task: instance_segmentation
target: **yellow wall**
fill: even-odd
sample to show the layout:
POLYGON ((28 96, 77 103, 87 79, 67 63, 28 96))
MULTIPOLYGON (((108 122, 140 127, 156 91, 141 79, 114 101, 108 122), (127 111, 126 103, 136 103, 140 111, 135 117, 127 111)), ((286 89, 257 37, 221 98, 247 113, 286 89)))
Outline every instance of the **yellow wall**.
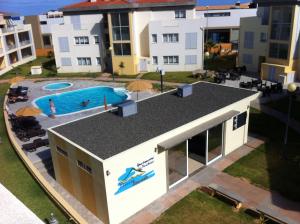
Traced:
POLYGON ((62 185, 65 189, 75 197, 103 222, 108 224, 108 213, 104 180, 104 174, 103 167, 102 163, 84 152, 76 147, 65 139, 61 138, 49 131, 48 134, 50 142, 50 146, 53 164, 55 173, 56 181, 62 185), (76 164, 78 159, 92 168, 92 174, 89 173, 81 168, 76 164), (57 152, 56 146, 58 146, 68 153, 67 157, 57 152))
POLYGON ((4 69, 6 67, 4 57, 5 56, 1 57, 0 58, 0 69, 4 69))
POLYGON ((112 29, 111 14, 108 14, 108 24, 109 28, 110 44, 112 51, 112 62, 113 72, 116 72, 121 75, 134 75, 138 73, 137 64, 138 66, 138 59, 135 55, 134 37, 133 28, 133 16, 132 12, 128 12, 129 19, 130 37, 130 41, 115 41, 113 40, 112 29), (125 56, 118 56, 114 55, 114 51, 113 46, 114 43, 130 43, 131 47, 131 55, 125 56), (122 61, 124 65, 124 69, 119 68, 122 61))

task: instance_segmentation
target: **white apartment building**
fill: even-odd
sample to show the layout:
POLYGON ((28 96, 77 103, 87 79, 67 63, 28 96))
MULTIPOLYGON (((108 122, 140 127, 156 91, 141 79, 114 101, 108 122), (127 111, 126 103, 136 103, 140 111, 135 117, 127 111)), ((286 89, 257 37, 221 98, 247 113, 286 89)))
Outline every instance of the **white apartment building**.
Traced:
POLYGON ((36 58, 35 47, 33 42, 33 38, 32 34, 31 25, 16 24, 11 20, 9 15, 0 14, 0 76, 15 67, 33 60, 36 58))
POLYGON ((91 0, 89 1, 75 4, 64 7, 62 10, 64 14, 64 24, 52 26, 53 33, 52 33, 54 49, 57 67, 59 72, 99 72, 106 71, 115 72, 119 74, 136 74, 142 72, 158 71, 156 69, 162 69, 166 71, 191 71, 202 68, 203 55, 201 21, 196 16, 196 0, 186 0, 182 1, 176 0, 164 0, 148 1, 144 0, 126 1, 116 3, 111 0, 91 0))
POLYGON ((196 8, 196 13, 197 17, 202 19, 202 26, 205 27, 205 35, 208 35, 207 40, 211 40, 215 43, 230 43, 237 44, 239 39, 240 20, 245 17, 254 17, 257 13, 257 9, 255 4, 246 3, 241 5, 237 0, 237 3, 233 5, 228 5, 206 6, 200 6, 196 8))

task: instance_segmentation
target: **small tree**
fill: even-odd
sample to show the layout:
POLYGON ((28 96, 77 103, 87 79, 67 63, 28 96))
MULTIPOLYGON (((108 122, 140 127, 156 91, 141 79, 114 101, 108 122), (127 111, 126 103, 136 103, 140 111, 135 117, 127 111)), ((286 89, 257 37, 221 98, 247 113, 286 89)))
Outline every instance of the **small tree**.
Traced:
POLYGON ((124 63, 122 60, 119 65, 120 70, 121 72, 120 71, 121 75, 123 74, 123 70, 125 67, 124 63))

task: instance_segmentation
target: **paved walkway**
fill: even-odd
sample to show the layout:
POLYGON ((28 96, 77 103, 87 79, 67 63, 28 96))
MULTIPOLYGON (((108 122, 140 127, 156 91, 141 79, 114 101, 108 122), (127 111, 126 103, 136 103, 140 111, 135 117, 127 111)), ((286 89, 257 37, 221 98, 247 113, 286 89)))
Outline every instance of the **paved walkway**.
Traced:
POLYGON ((229 189, 233 190, 238 195, 242 196, 246 201, 245 205, 253 207, 264 206, 274 210, 283 215, 288 217, 293 220, 300 222, 300 203, 292 202, 282 197, 276 192, 268 191, 255 186, 243 179, 234 177, 222 172, 222 170, 250 152, 260 145, 264 143, 264 141, 256 138, 250 138, 248 143, 224 158, 211 165, 206 167, 190 178, 171 189, 164 195, 127 220, 123 224, 137 224, 141 223, 145 224, 153 222, 156 219, 164 212, 191 192, 201 186, 206 186, 211 183, 215 183, 229 189))

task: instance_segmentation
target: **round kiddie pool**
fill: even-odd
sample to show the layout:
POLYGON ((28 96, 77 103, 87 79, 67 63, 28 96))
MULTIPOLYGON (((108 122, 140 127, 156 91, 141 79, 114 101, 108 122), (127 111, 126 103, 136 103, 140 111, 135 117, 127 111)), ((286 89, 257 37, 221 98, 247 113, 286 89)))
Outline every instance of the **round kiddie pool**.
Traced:
POLYGON ((55 83, 51 83, 44 86, 43 87, 44 90, 51 90, 49 91, 60 90, 65 89, 70 87, 74 84, 67 82, 59 82, 55 83))
POLYGON ((103 86, 95 86, 97 87, 92 87, 76 90, 59 93, 49 95, 38 98, 33 101, 33 105, 38 108, 42 111, 44 115, 50 115, 50 105, 49 100, 51 99, 55 106, 56 112, 55 116, 60 116, 72 114, 92 109, 100 108, 104 106, 106 100, 106 105, 113 105, 121 103, 130 98, 130 96, 124 88, 114 88, 103 86), (87 101, 89 103, 82 103, 87 101))

